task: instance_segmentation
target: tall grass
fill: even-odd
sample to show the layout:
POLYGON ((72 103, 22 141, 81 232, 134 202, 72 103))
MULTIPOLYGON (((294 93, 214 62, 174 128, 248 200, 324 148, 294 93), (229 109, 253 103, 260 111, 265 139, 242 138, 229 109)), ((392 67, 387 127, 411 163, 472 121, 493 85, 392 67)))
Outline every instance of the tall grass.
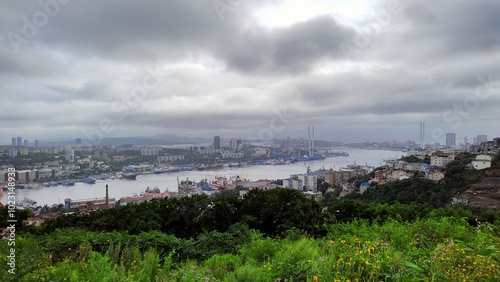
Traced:
MULTIPOLYGON (((232 251, 221 248, 214 254, 214 250, 198 250, 206 253, 198 255, 196 261, 182 254, 197 253, 192 248, 198 248, 202 242, 184 243, 162 235, 122 235, 114 237, 107 233, 96 233, 81 231, 67 231, 77 233, 71 241, 62 230, 42 240, 37 237, 19 237, 16 246, 19 253, 17 261, 19 267, 18 276, 13 277, 5 271, 6 256, 0 257, 1 268, 0 281, 500 281, 500 240, 491 226, 481 224, 477 227, 470 226, 465 220, 449 218, 432 218, 408 223, 390 220, 380 225, 361 220, 345 223, 328 225, 327 237, 316 239, 293 232, 287 237, 282 239, 265 238, 254 232, 250 240, 232 251), (156 238, 156 247, 144 248, 148 243, 133 237, 156 238)), ((4 240, 1 244, 2 253, 8 249, 4 240)), ((212 242, 213 238, 201 237, 212 242)))

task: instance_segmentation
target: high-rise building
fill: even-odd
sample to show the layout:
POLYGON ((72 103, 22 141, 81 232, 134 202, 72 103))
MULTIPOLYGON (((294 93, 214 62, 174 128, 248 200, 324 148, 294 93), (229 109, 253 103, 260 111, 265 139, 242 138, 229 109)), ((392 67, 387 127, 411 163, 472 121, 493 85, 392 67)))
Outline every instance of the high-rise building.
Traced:
POLYGON ((215 136, 214 139, 213 145, 214 149, 221 149, 221 140, 220 136, 215 136))
POLYGON ((35 140, 35 148, 38 148, 39 146, 39 140, 35 140))
POLYGON ((478 145, 477 138, 478 137, 473 137, 473 145, 478 145))
POLYGON ((18 150, 15 148, 11 148, 9 152, 9 156, 12 158, 16 157, 18 153, 18 150))
POLYGON ((12 138, 12 145, 14 148, 17 144, 16 138, 12 138))
POLYGON ((238 149, 238 145, 237 140, 236 138, 232 138, 230 141, 230 147, 232 150, 236 150, 238 149))
POLYGON ((64 151, 65 153, 65 160, 69 162, 73 162, 74 160, 74 150, 72 149, 68 146, 67 146, 64 151))
POLYGON ((488 135, 477 135, 477 142, 479 145, 483 142, 484 142, 488 141, 487 136, 488 135))
POLYGON ((75 144, 78 145, 82 144, 82 139, 80 138, 76 138, 75 140, 75 144))
POLYGON ((17 137, 17 146, 20 147, 23 145, 22 138, 23 137, 17 137))
POLYGON ((425 122, 420 122, 420 145, 421 149, 425 149, 425 142, 424 144, 425 138, 425 122))
POLYGON ((28 140, 25 139, 24 142, 24 147, 28 147, 28 140))
POLYGON ((446 147, 452 147, 456 145, 456 134, 454 133, 446 133, 446 147))

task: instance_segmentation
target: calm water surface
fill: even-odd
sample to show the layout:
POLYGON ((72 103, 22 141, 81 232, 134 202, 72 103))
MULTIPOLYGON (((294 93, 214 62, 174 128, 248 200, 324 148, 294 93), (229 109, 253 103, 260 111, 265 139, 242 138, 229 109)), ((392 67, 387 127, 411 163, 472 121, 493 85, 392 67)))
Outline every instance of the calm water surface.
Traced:
MULTIPOLYGON (((226 168, 215 171, 188 171, 175 173, 159 174, 139 175, 136 180, 114 179, 102 180, 98 179, 95 184, 74 183, 76 185, 67 187, 63 186, 42 187, 35 189, 16 189, 16 198, 18 202, 25 197, 37 201, 37 205, 49 205, 63 203, 65 198, 78 199, 89 199, 105 196, 105 185, 109 186, 109 196, 117 200, 121 197, 143 192, 148 187, 158 187, 163 191, 177 191, 177 177, 181 180, 188 179, 198 181, 205 178, 212 179, 216 176, 239 176, 243 178, 251 180, 268 179, 279 179, 288 178, 290 174, 305 173, 309 165, 312 170, 324 168, 337 170, 350 164, 354 164, 374 166, 380 166, 385 159, 392 159, 401 157, 404 152, 381 150, 369 150, 345 148, 346 149, 335 149, 335 151, 344 151, 350 154, 346 157, 334 157, 323 160, 282 165, 257 165, 238 168, 226 168)), ((4 205, 7 201, 7 194, 4 190, 4 195, 0 200, 4 205)))

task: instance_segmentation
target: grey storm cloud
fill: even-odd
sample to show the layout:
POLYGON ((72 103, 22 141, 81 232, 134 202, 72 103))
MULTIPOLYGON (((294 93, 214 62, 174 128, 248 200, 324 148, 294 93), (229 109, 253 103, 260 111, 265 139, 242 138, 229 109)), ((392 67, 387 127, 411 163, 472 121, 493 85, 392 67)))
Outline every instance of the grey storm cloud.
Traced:
POLYGON ((280 134, 294 134, 313 123, 324 130, 324 138, 339 137, 328 133, 338 129, 347 136, 364 136, 361 129, 370 130, 370 136, 409 139, 402 127, 413 128, 419 121, 465 135, 484 133, 495 134, 488 125, 476 126, 495 116, 500 94, 500 29, 500 2, 494 0, 468 1, 400 1, 401 10, 375 32, 376 16, 387 12, 386 1, 378 1, 374 11, 355 23, 328 12, 277 27, 269 27, 259 21, 258 9, 288 1, 228 1, 222 17, 211 0, 189 1, 117 1, 42 0, 38 1, 3 1, 0 6, 0 128, 5 136, 0 136, 0 142, 8 142, 11 136, 31 133, 36 140, 40 136, 81 136, 82 130, 97 130, 103 120, 111 121, 116 130, 109 135, 141 135, 167 132, 194 135, 234 134, 242 138, 268 126, 278 111, 285 111, 294 117, 280 134), (442 116, 455 106, 473 98, 478 102, 457 129, 442 116), (488 76, 493 80, 488 86, 492 93, 480 100, 475 95, 488 76), (347 56, 341 44, 347 44, 357 50, 356 56, 347 56), (158 83, 143 92, 137 92, 145 81, 158 83), (392 133, 374 136, 375 128, 392 133), (363 46, 358 45, 360 38, 368 39, 363 46), (152 79, 151 72, 165 72, 152 79))
POLYGON ((238 33, 236 37, 217 51, 218 56, 225 59, 230 67, 245 72, 256 72, 299 73, 310 70, 314 64, 322 59, 329 58, 337 60, 344 59, 343 54, 338 47, 342 41, 355 35, 353 28, 340 27, 330 16, 322 16, 303 23, 298 23, 288 28, 268 31, 262 28, 250 32, 238 33))

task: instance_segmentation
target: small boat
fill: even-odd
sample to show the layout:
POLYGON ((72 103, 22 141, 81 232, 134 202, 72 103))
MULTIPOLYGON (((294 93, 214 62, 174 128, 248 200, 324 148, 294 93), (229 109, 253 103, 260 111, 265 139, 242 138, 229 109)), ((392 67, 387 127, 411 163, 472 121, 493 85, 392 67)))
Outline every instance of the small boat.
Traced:
POLYGON ((192 181, 187 178, 185 179, 187 180, 179 181, 179 177, 177 177, 178 185, 178 193, 182 195, 186 195, 195 194, 197 191, 197 186, 195 182, 196 181, 192 181))
POLYGON ((128 173, 122 173, 122 177, 125 179, 134 180, 136 179, 137 175, 136 173, 130 173, 126 172, 128 173))
POLYGON ((67 180, 63 180, 59 182, 60 185, 67 186, 73 186, 75 183, 73 181, 67 180))
POLYGON ((82 179, 81 182, 88 184, 95 184, 96 180, 96 179, 90 176, 87 177, 82 179))
POLYGON ((16 203, 17 206, 22 209, 28 208, 29 209, 36 208, 36 206, 37 202, 28 198, 24 198, 24 199, 16 203))
POLYGON ((145 191, 146 194, 156 193, 160 193, 161 192, 159 188, 159 187, 156 186, 153 188, 152 189, 148 186, 146 190, 145 191))
POLYGON ((174 172, 178 172, 181 170, 178 168, 162 168, 154 170, 154 173, 157 174, 170 173, 174 172))
POLYGON ((214 191, 218 189, 212 185, 205 180, 201 180, 199 184, 202 190, 205 191, 214 191))
POLYGON ((220 189, 226 189, 227 187, 227 181, 222 179, 216 179, 215 181, 211 181, 209 184, 214 187, 220 189))

